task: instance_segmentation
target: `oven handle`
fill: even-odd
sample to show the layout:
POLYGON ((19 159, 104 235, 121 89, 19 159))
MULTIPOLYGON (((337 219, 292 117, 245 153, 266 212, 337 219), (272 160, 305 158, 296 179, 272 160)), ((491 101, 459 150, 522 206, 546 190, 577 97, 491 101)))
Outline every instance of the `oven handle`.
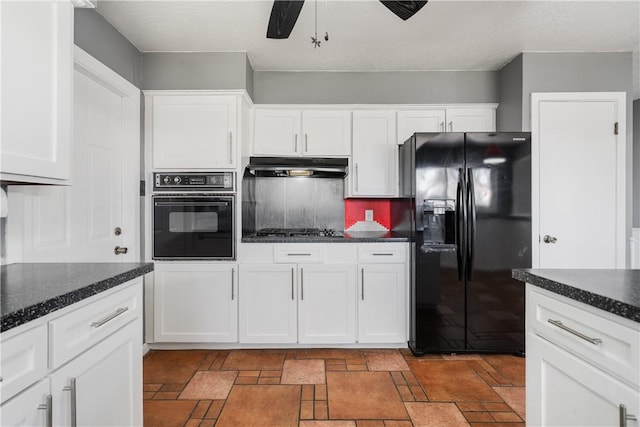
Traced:
POLYGON ((159 202, 155 201, 155 206, 173 206, 196 207, 221 207, 228 206, 230 202, 159 202))

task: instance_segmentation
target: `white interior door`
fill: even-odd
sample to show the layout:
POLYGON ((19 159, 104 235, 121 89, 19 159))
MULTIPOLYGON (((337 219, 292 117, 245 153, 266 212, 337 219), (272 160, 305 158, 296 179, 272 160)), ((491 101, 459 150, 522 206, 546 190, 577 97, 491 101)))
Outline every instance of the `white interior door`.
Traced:
POLYGON ((532 94, 533 211, 533 266, 540 268, 625 268, 625 220, 626 216, 625 187, 625 93, 565 93, 561 94, 532 94))
MULTIPOLYGON (((57 187, 37 186, 18 189, 24 197, 23 228, 23 260, 33 262, 60 261, 134 261, 139 259, 139 199, 138 192, 139 170, 139 90, 77 47, 74 74, 74 132, 71 186, 57 187), (114 250, 116 246, 129 248, 127 254, 116 255, 114 250)), ((16 219, 12 224, 20 225, 16 219)))

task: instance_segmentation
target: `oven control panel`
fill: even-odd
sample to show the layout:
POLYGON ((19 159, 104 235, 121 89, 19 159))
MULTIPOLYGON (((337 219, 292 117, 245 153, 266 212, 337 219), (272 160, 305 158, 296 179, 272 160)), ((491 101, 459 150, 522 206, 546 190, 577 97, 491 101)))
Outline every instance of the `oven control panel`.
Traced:
POLYGON ((235 187, 234 172, 178 172, 166 173, 162 172, 160 173, 154 173, 154 191, 172 191, 176 190, 199 191, 234 191, 235 187))

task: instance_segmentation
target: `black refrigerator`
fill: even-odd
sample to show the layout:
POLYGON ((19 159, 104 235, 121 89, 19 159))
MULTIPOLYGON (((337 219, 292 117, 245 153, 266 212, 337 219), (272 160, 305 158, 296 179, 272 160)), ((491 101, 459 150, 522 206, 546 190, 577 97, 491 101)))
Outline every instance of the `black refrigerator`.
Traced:
POLYGON ((411 239, 410 290, 410 330, 409 347, 415 355, 427 353, 502 353, 525 354, 524 284, 512 278, 512 269, 531 267, 531 138, 528 132, 512 133, 417 133, 399 147, 400 201, 394 209, 404 220, 397 221, 411 239))

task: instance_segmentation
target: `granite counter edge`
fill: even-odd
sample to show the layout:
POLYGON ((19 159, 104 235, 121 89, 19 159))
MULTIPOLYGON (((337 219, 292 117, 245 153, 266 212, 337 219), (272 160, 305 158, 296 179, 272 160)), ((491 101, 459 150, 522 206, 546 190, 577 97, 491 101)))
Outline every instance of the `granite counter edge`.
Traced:
POLYGON ((136 268, 103 280, 89 284, 79 289, 73 291, 30 306, 2 316, 0 326, 0 332, 5 332, 13 328, 17 327, 71 305, 127 282, 148 273, 154 271, 154 263, 147 263, 136 268))
POLYGON ((571 299, 636 322, 640 323, 640 308, 624 303, 614 299, 577 288, 557 281, 542 277, 532 273, 517 269, 513 269, 512 274, 513 278, 536 286, 571 299))

